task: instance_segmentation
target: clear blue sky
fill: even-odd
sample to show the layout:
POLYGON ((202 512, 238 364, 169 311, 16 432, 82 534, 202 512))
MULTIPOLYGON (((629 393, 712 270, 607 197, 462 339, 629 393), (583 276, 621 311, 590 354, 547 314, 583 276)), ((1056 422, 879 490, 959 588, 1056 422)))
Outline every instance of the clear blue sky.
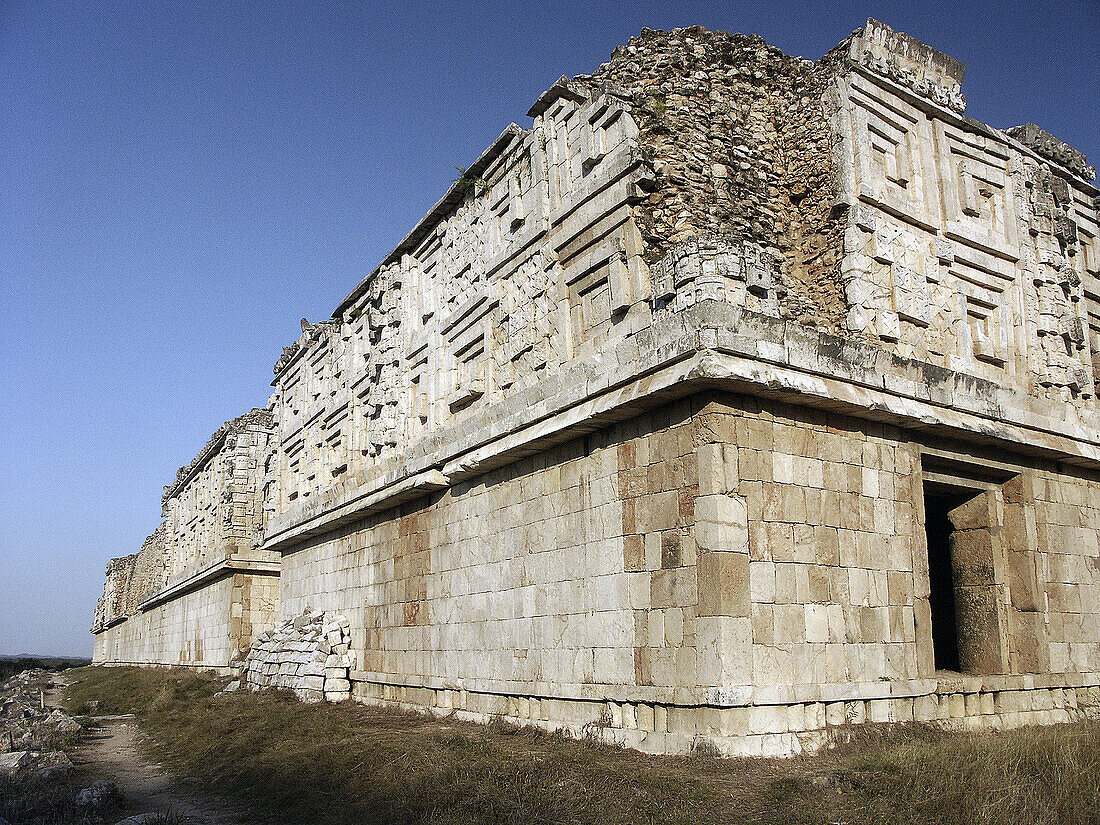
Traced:
POLYGON ((89 654, 92 613, 108 558, 135 552, 158 521, 161 490, 224 420, 266 402, 274 359, 299 334, 298 318, 322 319, 406 232, 471 160, 511 121, 526 125, 529 104, 559 76, 590 72, 642 28, 694 25, 758 34, 789 53, 817 58, 872 15, 968 63, 965 91, 974 117, 1001 128, 1033 120, 1100 162, 1100 0, 1029 2, 722 2, 354 4, 350 3, 0 2, 0 579, 0 653, 89 654))

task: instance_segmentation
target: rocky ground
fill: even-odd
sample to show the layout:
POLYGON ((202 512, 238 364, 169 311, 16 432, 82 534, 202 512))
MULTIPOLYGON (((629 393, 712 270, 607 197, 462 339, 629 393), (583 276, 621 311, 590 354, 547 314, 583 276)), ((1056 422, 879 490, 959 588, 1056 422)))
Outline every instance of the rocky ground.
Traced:
POLYGON ((73 762, 90 777, 99 777, 112 783, 121 793, 126 818, 115 825, 250 825, 247 815, 241 811, 236 802, 212 792, 209 788, 189 778, 176 775, 150 756, 151 749, 149 739, 139 728, 137 718, 131 715, 95 717, 95 727, 87 732, 73 753, 73 762))
POLYGON ((113 821, 121 810, 122 799, 117 787, 107 779, 91 780, 76 768, 70 756, 84 733, 86 722, 70 715, 58 707, 58 692, 62 684, 58 673, 42 669, 30 669, 17 674, 0 685, 0 825, 16 825, 46 823, 74 823, 91 825, 113 821))
POLYGON ((0 825, 180 825, 237 824, 245 821, 232 804, 174 776, 149 756, 148 743, 132 715, 72 716, 61 707, 61 694, 65 687, 65 674, 38 668, 24 671, 0 684, 0 825))

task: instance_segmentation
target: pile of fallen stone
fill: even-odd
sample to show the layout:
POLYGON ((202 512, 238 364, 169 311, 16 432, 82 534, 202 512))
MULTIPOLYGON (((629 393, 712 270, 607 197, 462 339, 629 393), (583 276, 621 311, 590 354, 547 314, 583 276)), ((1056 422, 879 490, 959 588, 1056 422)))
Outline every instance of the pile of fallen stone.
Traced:
POLYGON ((44 823, 63 822, 75 825, 101 825, 116 818, 124 800, 114 783, 99 779, 86 787, 65 751, 76 744, 84 725, 63 711, 48 705, 49 693, 60 686, 56 674, 48 670, 36 668, 22 671, 0 685, 0 823, 44 823))
POLYGON ((351 697, 349 673, 355 666, 354 654, 350 652, 350 623, 346 616, 308 609, 299 616, 286 620, 276 627, 261 634, 254 642, 243 669, 240 683, 250 689, 277 688, 292 689, 303 701, 344 701, 351 697))
POLYGON ((42 775, 38 778, 53 778, 71 771, 73 765, 61 748, 71 745, 82 728, 81 724, 61 710, 45 706, 45 695, 52 685, 52 673, 41 669, 32 669, 21 672, 0 685, 0 774, 7 776, 22 775, 42 775))

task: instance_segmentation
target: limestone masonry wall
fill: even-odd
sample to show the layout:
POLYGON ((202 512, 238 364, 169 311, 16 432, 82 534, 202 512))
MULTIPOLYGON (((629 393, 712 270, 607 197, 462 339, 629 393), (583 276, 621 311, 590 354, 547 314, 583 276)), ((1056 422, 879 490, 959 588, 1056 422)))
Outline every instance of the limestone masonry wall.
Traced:
POLYGON ((165 492, 162 524, 137 555, 111 561, 95 619, 96 659, 238 667, 244 686, 288 686, 306 698, 343 698, 573 729, 651 751, 789 754, 817 746, 847 722, 917 720, 975 727, 1047 722, 1095 712, 1100 695, 1100 191, 1084 156, 1031 122, 1002 132, 964 115, 963 64, 872 19, 817 62, 788 56, 755 37, 692 29, 641 32, 592 74, 559 80, 533 103, 529 130, 511 124, 326 320, 308 323, 276 362, 269 405, 226 424, 165 492))
MULTIPOLYGON (((94 660, 137 664, 159 663, 201 666, 214 668, 227 666, 236 652, 232 643, 229 624, 233 582, 231 577, 221 579, 200 589, 136 614, 98 634, 94 660)), ((264 623, 269 623, 278 615, 273 608, 277 590, 269 598, 273 602, 264 623)))
POLYGON ((114 560, 108 565, 104 594, 97 607, 93 628, 96 638, 93 660, 138 663, 166 663, 226 668, 250 650, 252 633, 268 627, 278 615, 278 556, 259 549, 263 528, 262 489, 264 465, 270 449, 271 413, 257 409, 224 424, 190 465, 180 469, 173 484, 166 487, 162 503, 163 520, 136 555, 114 560))

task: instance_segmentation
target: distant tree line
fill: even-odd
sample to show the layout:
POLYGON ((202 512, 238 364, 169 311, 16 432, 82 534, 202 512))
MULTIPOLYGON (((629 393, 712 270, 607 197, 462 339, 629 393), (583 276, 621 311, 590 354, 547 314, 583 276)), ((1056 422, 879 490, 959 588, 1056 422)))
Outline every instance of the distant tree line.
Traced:
POLYGON ((90 663, 90 659, 80 659, 57 657, 34 657, 22 656, 10 658, 0 658, 0 682, 4 682, 13 676, 25 670, 37 668, 58 671, 73 667, 80 667, 90 663))

